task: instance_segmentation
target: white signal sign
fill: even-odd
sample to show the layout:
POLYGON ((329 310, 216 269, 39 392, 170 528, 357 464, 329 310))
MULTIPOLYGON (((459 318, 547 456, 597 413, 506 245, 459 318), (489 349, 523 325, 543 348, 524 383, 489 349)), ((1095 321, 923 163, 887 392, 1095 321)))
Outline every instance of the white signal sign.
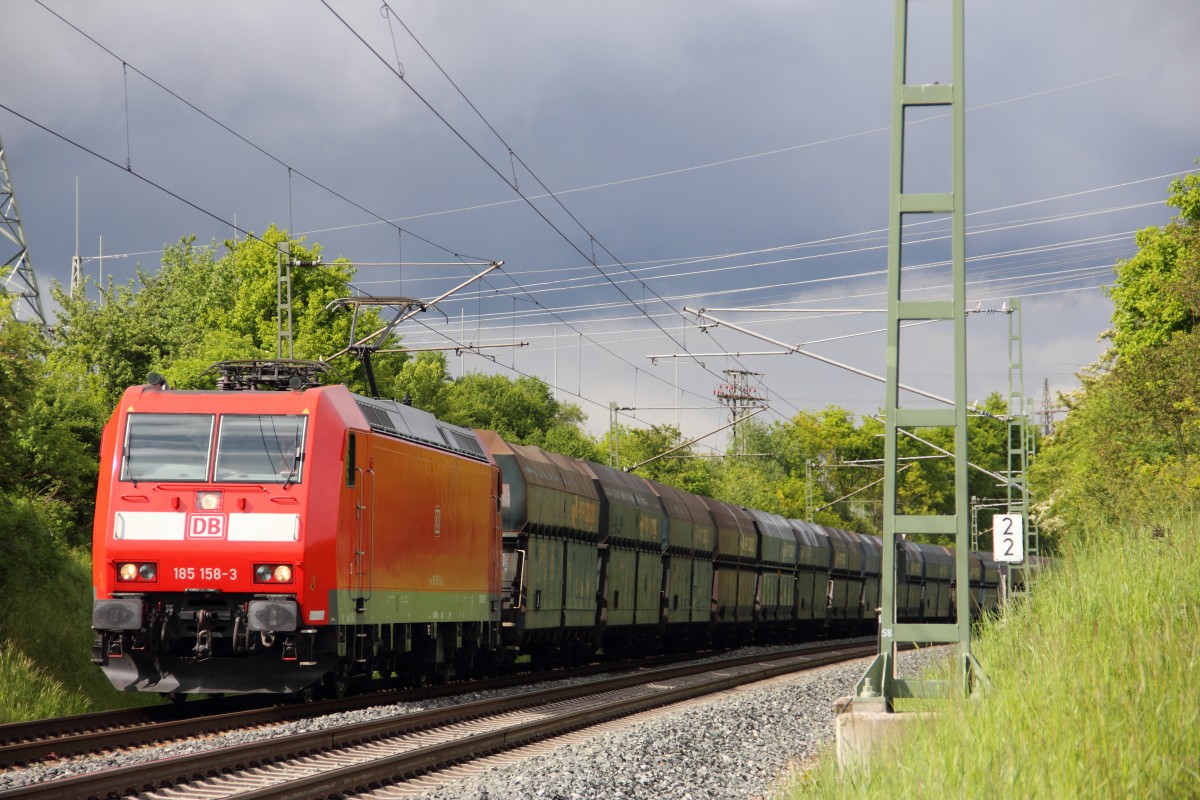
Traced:
POLYGON ((1023 561, 1024 532, 1023 517, 1019 514, 995 514, 993 518, 993 555, 996 562, 1019 563, 1023 561))

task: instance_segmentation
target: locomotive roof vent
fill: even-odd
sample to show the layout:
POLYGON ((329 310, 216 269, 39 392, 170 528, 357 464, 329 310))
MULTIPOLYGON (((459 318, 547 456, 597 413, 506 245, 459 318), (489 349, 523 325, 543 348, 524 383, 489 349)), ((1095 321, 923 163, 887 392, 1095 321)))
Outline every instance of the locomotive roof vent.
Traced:
POLYGON ((265 360, 233 360, 219 362, 210 367, 208 371, 216 370, 219 374, 217 385, 218 389, 230 391, 262 390, 299 390, 323 384, 322 379, 329 371, 328 365, 319 361, 288 359, 265 360))
POLYGON ((455 452, 477 460, 487 459, 472 431, 442 422, 428 412, 392 401, 355 396, 355 399, 368 424, 373 430, 440 449, 455 452))

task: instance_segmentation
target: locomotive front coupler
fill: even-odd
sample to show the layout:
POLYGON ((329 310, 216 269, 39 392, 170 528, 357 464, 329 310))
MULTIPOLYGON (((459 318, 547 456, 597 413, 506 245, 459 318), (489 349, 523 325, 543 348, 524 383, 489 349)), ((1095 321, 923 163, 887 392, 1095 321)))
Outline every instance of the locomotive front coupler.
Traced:
POLYGON ((101 666, 108 666, 110 658, 110 648, 115 644, 117 648, 116 657, 123 657, 120 647, 121 634, 117 631, 114 643, 113 638, 114 631, 98 630, 92 646, 92 663, 101 666))
POLYGON ((233 629, 232 634, 232 639, 233 651, 236 653, 248 653, 251 647, 251 637, 244 607, 236 607, 232 614, 233 629))
POLYGON ((196 643, 194 648, 195 660, 202 661, 212 657, 212 634, 209 624, 209 612, 203 608, 195 613, 196 635, 196 643))

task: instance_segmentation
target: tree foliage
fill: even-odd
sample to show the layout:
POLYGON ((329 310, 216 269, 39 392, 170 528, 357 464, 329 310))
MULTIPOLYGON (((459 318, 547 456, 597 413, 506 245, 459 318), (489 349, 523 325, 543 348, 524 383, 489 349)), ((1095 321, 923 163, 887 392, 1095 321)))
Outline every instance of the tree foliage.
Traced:
POLYGON ((1195 327, 1200 307, 1200 174, 1189 174, 1170 183, 1168 203, 1180 212, 1168 225, 1137 232, 1138 253, 1115 266, 1116 281, 1110 291, 1114 304, 1109 351, 1086 373, 1081 389, 1065 398, 1070 412, 1050 436, 1031 472, 1044 528, 1066 538, 1104 531, 1118 519, 1140 524, 1161 518, 1163 510, 1192 511, 1200 498, 1200 330, 1195 327))
POLYGON ((630 428, 620 425, 605 438, 604 449, 610 452, 615 442, 620 465, 624 469, 643 463, 634 471, 637 475, 699 495, 714 496, 715 490, 713 465, 697 454, 695 447, 691 445, 684 446, 684 440, 679 429, 670 425, 654 425, 649 428, 630 428))
MULTIPOLYGON (((145 381, 151 370, 164 374, 171 385, 183 388, 212 388, 217 376, 209 369, 217 361, 274 358, 279 347, 279 272, 290 255, 293 355, 301 360, 328 357, 349 345, 350 314, 325 310, 330 301, 348 295, 353 269, 344 259, 320 264, 321 246, 306 247, 303 240, 290 240, 285 232, 271 226, 258 238, 201 247, 190 236, 165 249, 160 268, 155 273, 140 269, 130 283, 101 286, 99 300, 89 300, 84 292, 73 298, 55 286, 55 298, 61 307, 57 346, 51 356, 54 369, 98 376, 98 390, 110 407, 127 386, 145 381)), ((376 370, 385 385, 390 385, 404 360, 404 356, 378 356, 376 370)), ((359 366, 343 357, 338 377, 360 392, 367 388, 359 366)), ((372 309, 359 317, 359 330, 369 332, 381 325, 379 314, 372 309)))
POLYGON ((1137 253, 1129 259, 1119 262, 1115 267, 1116 281, 1108 290, 1114 304, 1111 335, 1115 358, 1134 359, 1145 350, 1165 346, 1174 334, 1190 332, 1195 325, 1200 307, 1200 200, 1200 174, 1189 174, 1170 183, 1168 204, 1180 211, 1167 226, 1144 228, 1136 234, 1137 253))
POLYGON ((85 526, 90 520, 95 481, 100 415, 91 402, 91 395, 66 376, 48 372, 46 358, 49 346, 36 327, 18 322, 7 305, 0 306, 0 493, 8 504, 38 510, 42 526, 15 525, 14 519, 0 515, 0 562, 12 554, 14 548, 36 547, 35 539, 39 531, 51 530, 67 544, 85 541, 85 526))
POLYGON ((584 417, 578 406, 557 401, 546 384, 535 378, 523 376, 514 380, 501 375, 477 373, 469 373, 456 379, 450 377, 445 353, 423 352, 403 365, 394 381, 395 396, 407 398, 414 406, 426 410, 447 421, 461 426, 495 431, 513 443, 538 446, 573 457, 595 460, 599 458, 596 444, 582 429, 584 417))
MULTIPOLYGON (((0 444, 0 466, 21 485, 69 498, 78 510, 82 542, 84 522, 90 518, 100 429, 123 391, 158 371, 176 388, 213 388, 217 375, 209 368, 218 361, 275 358, 279 341, 280 271, 290 257, 293 354, 298 359, 326 359, 350 345, 351 313, 329 309, 331 301, 349 295, 353 269, 343 258, 321 264, 322 250, 271 225, 260 237, 200 247, 190 236, 166 248, 157 271, 140 269, 130 282, 99 287, 99 297, 71 296, 56 285, 53 294, 61 309, 52 342, 41 341, 29 327, 6 323, 0 331, 0 390, 0 444)), ((450 380, 444 355, 428 352, 413 360, 402 353, 375 355, 373 364, 380 395, 410 400, 455 424, 496 430, 516 443, 535 444, 584 458, 596 457, 596 445, 582 429, 583 414, 577 406, 556 402, 545 383, 532 378, 509 379, 498 375, 471 374, 450 380)), ((348 354, 334 361, 334 379, 361 393, 369 392, 361 365, 348 354)), ((381 314, 366 308, 354 323, 358 339, 383 327, 381 314)), ((391 336, 386 349, 401 343, 398 336, 391 336)))

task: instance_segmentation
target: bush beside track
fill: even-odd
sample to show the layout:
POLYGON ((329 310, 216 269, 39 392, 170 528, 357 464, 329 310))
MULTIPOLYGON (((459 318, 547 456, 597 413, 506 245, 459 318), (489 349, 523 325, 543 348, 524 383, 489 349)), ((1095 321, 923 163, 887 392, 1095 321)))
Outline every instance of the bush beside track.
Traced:
POLYGON ((118 693, 89 660, 93 635, 90 626, 92 604, 89 555, 85 551, 69 549, 54 532, 61 526, 53 503, 0 493, 0 724, 157 702, 157 697, 118 693))
POLYGON ((831 751, 813 771, 779 793, 785 798, 1018 796, 1036 798, 1193 797, 1200 785, 1200 708, 1194 680, 1200 668, 1200 519, 1192 517, 1136 529, 1092 531, 1064 553, 1057 571, 1040 582, 1032 603, 1019 605, 1005 617, 985 624, 973 649, 991 680, 990 692, 972 701, 957 699, 927 709, 943 712, 934 725, 910 727, 890 752, 877 755, 872 771, 850 770, 840 777, 831 751))

